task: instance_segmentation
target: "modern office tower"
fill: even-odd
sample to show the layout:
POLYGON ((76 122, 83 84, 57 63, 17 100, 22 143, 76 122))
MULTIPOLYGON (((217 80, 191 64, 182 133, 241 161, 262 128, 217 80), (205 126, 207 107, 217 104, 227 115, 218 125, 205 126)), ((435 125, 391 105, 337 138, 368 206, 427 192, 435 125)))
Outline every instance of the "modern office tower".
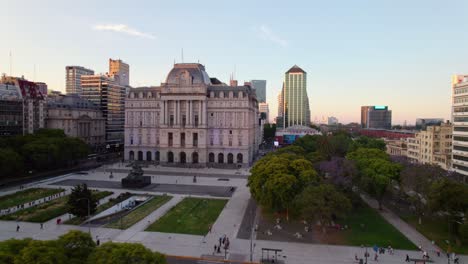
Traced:
POLYGON ((69 94, 75 94, 82 95, 81 77, 85 75, 94 75, 94 71, 80 66, 66 66, 66 93, 69 94))
POLYGON ((437 165, 444 169, 449 169, 451 163, 452 141, 452 125, 449 123, 443 123, 439 125, 429 126, 424 130, 416 133, 414 138, 407 138, 407 157, 410 162, 425 164, 437 165))
POLYGON ((439 125, 444 122, 444 119, 442 118, 417 118, 415 124, 416 129, 421 129, 425 130, 427 126, 439 125))
POLYGON ((117 76, 119 77, 114 77, 118 82, 120 85, 125 86, 129 86, 129 64, 126 63, 121 60, 117 60, 109 59, 109 75, 117 76))
POLYGON ((20 132, 23 134, 31 134, 44 127, 45 109, 45 100, 36 83, 28 81, 22 77, 14 77, 3 75, 0 81, 0 131, 1 135, 14 135, 20 132))
POLYGON ((338 123, 338 119, 336 117, 330 116, 332 117, 328 117, 328 125, 337 125, 338 123))
POLYGON ((468 76, 456 78, 453 79, 457 80, 452 82, 452 117, 453 129, 452 152, 452 168, 457 172, 464 175, 468 175, 468 76))
POLYGON ((268 103, 262 102, 264 103, 259 103, 259 111, 262 119, 266 121, 265 122, 267 125, 269 122, 269 107, 268 103))
POLYGON ((46 127, 52 129, 62 129, 67 136, 79 138, 95 149, 105 147, 105 137, 106 133, 105 128, 105 120, 102 112, 97 105, 86 99, 76 94, 65 95, 57 94, 50 94, 47 99, 47 108, 46 127))
POLYGON ((203 65, 196 63, 180 63, 175 65, 169 73, 165 82, 159 86, 136 88, 132 89, 125 100, 125 159, 151 161, 172 166, 201 167, 205 166, 214 167, 248 167, 253 162, 261 140, 262 122, 259 118, 258 103, 254 92, 250 85, 236 86, 227 85, 215 78, 210 78, 203 65))
POLYGON ((284 90, 284 83, 283 86, 279 94, 278 95, 278 105, 277 116, 275 120, 277 129, 278 128, 282 128, 284 124, 283 120, 284 116, 284 111, 283 113, 284 107, 284 98, 283 94, 284 90))
POLYGON ((283 123, 282 128, 286 128, 290 126, 294 126, 298 125, 303 126, 310 126, 310 116, 309 99, 307 93, 307 75, 305 71, 296 65, 295 65, 285 73, 285 77, 283 89, 282 94, 283 92, 283 123))
POLYGON ((266 101, 266 80, 251 80, 251 84, 253 89, 254 89, 259 103, 265 103, 266 101))
POLYGON ((388 108, 388 106, 361 106, 361 127, 369 129, 391 129, 392 112, 388 108))
POLYGON ((124 133, 125 111, 124 107, 126 92, 126 87, 119 84, 112 76, 104 75, 84 75, 82 77, 81 84, 83 89, 82 96, 97 105, 103 113, 105 119, 106 143, 109 147, 114 148, 121 147, 124 141, 124 133))

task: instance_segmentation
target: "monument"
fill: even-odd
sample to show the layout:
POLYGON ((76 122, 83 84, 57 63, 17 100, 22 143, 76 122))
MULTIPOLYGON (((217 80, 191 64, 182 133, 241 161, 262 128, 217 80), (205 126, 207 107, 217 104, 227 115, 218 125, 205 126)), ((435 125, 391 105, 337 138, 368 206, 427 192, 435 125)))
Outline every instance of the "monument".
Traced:
POLYGON ((136 163, 132 163, 132 168, 129 173, 128 176, 122 179, 121 182, 123 188, 142 188, 151 184, 151 177, 149 176, 143 176, 143 171, 140 165, 136 163))

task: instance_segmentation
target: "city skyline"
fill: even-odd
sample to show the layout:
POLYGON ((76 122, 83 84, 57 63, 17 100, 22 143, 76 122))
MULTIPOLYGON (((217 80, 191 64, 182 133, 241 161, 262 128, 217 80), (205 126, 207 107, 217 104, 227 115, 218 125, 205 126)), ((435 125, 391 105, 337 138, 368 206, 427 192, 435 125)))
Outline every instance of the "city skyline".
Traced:
POLYGON ((64 71, 66 65, 78 65, 103 73, 107 71, 106 60, 110 58, 121 59, 131 65, 131 86, 159 85, 165 78, 166 70, 176 62, 200 62, 208 67, 209 71, 226 84, 233 71, 239 83, 253 79, 267 80, 267 98, 272 118, 276 116, 278 94, 281 90, 283 74, 291 65, 297 64, 308 73, 308 90, 312 121, 317 117, 336 116, 342 123, 359 122, 361 105, 388 105, 393 111, 393 124, 413 124, 416 118, 429 116, 450 119, 451 92, 450 79, 453 74, 462 74, 468 71, 466 46, 468 39, 461 34, 465 24, 462 11, 468 4, 461 1, 446 3, 427 1, 380 3, 368 3, 364 1, 334 5, 326 3, 305 3, 299 8, 282 3, 258 2, 219 3, 214 1, 186 2, 182 10, 179 3, 161 2, 157 3, 143 2, 136 6, 132 3, 110 4, 106 2, 97 3, 86 1, 72 9, 60 1, 50 1, 46 4, 29 1, 6 1, 6 13, 0 19, 3 24, 16 26, 5 28, 4 36, 8 36, 8 41, 0 43, 0 72, 10 74, 10 50, 13 58, 13 75, 47 83, 51 90, 65 91, 64 71), (259 14, 246 20, 239 19, 240 14, 259 14), (187 24, 184 19, 172 19, 176 11, 176 17, 185 17, 195 22, 187 24), (205 19, 201 14, 216 7, 217 12, 207 13, 205 19), (295 13, 294 17, 281 15, 295 13), (39 38, 42 45, 36 45, 39 38), (216 34, 205 35, 208 31, 216 34))

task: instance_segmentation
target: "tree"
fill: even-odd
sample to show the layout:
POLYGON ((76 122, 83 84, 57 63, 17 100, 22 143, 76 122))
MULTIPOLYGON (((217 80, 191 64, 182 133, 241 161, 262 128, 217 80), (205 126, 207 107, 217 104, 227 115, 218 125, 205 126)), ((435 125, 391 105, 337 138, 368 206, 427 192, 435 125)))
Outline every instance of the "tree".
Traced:
POLYGON ((323 228, 323 232, 325 232, 325 224, 331 222, 334 216, 339 217, 344 217, 351 209, 351 202, 344 194, 340 192, 331 184, 323 184, 316 186, 307 186, 300 195, 296 198, 296 202, 301 211, 302 216, 310 221, 314 221, 319 220, 323 228))
POLYGON ((384 151, 386 147, 386 145, 384 141, 380 139, 376 139, 364 136, 360 136, 351 143, 350 147, 350 151, 354 151, 360 148, 373 148, 378 149, 384 151))
POLYGON ((265 124, 264 127, 264 140, 269 141, 273 140, 275 136, 276 130, 276 124, 265 124))
POLYGON ((16 239, 11 239, 0 242, 0 263, 11 264, 13 264, 15 256, 19 255, 21 251, 31 243, 32 239, 28 238, 20 240, 16 239))
POLYGON ((73 188, 71 193, 69 196, 67 203, 70 209, 70 213, 81 218, 88 216, 88 208, 89 210, 89 214, 93 214, 96 210, 97 206, 97 199, 92 195, 92 191, 88 189, 86 184, 81 184, 83 185, 78 185, 73 188), (88 206, 88 200, 89 202, 89 209, 88 206))
POLYGON ((446 213, 448 220, 450 229, 449 231, 451 235, 457 234, 458 227, 458 223, 462 221, 462 217, 463 213, 468 211, 468 187, 463 184, 455 182, 451 180, 447 179, 439 179, 433 183, 430 189, 429 196, 429 207, 432 212, 442 212, 446 213))
POLYGON ((294 146, 298 146, 304 149, 306 153, 309 153, 314 152, 318 150, 318 140, 323 136, 317 135, 306 135, 306 136, 298 138, 293 144, 294 146))
POLYGON ((379 209, 382 209, 382 200, 386 192, 389 185, 394 181, 399 182, 399 175, 402 168, 401 165, 391 162, 388 154, 381 150, 372 148, 360 148, 353 152, 347 154, 347 158, 356 162, 359 172, 355 180, 366 192, 377 200, 379 204, 379 209))
MULTIPOLYGON (((251 170, 251 175, 248 181, 248 185, 254 199, 265 208, 279 212, 286 211, 287 215, 292 204, 296 196, 308 185, 315 184, 320 181, 318 176, 313 167, 311 162, 298 155, 288 153, 284 153, 279 155, 274 154, 268 155, 257 161, 251 170)), ((302 149, 296 146, 296 148, 302 149)))
POLYGON ((89 234, 76 230, 72 230, 67 233, 59 237, 58 241, 60 246, 63 247, 65 254, 68 259, 68 263, 73 264, 78 264, 83 262, 83 260, 87 259, 97 245, 95 243, 89 234))
POLYGON ((62 264, 68 262, 63 249, 59 246, 58 246, 56 241, 42 241, 34 240, 29 243, 27 247, 23 248, 18 256, 15 257, 14 263, 17 264, 62 264))
POLYGON ((23 160, 21 156, 15 151, 13 149, 7 148, 0 148, 0 168, 2 168, 0 171, 0 178, 4 179, 10 177, 12 178, 21 174, 23 170, 23 160))
POLYGON ((158 253, 154 253, 140 244, 126 243, 119 243, 107 242, 96 248, 92 254, 88 257, 88 263, 93 264, 125 264, 129 263, 136 264, 165 264, 166 260, 164 256, 158 253))

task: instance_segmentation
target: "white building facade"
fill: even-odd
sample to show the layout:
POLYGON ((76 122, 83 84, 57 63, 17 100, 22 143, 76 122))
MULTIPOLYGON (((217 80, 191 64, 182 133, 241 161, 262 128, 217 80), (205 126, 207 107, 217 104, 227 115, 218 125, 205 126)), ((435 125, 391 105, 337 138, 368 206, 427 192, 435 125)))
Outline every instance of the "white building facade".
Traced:
POLYGON ((157 87, 133 88, 127 96, 125 103, 125 159, 154 162, 169 166, 202 167, 206 166, 219 167, 247 167, 252 163, 257 152, 261 139, 261 125, 257 99, 254 90, 249 86, 229 86, 216 79, 208 76, 203 65, 196 63, 183 63, 175 65, 168 75, 166 82, 157 87))

